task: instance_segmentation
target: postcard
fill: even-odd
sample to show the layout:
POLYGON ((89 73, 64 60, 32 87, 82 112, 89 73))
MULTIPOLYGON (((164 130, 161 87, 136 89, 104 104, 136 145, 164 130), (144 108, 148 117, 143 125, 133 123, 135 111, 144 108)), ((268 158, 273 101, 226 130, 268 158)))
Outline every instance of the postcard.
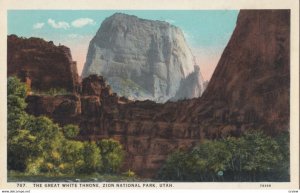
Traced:
POLYGON ((205 188, 228 189, 299 189, 299 2, 290 0, 265 1, 200 1, 192 0, 178 1, 108 1, 104 2, 76 0, 72 1, 29 0, 25 2, 5 0, 1 2, 1 68, 1 166, 0 189, 25 190, 38 188, 59 190, 64 189, 201 189, 205 188))

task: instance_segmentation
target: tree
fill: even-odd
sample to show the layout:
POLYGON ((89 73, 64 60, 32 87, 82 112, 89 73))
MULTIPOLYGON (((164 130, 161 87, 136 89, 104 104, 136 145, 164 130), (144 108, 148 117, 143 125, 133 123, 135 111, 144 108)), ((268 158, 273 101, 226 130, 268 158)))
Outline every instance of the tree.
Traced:
POLYGON ((7 129, 8 137, 7 144, 8 148, 7 149, 8 153, 7 157, 8 161, 8 169, 17 170, 23 171, 26 167, 24 161, 27 157, 29 152, 24 150, 30 146, 30 141, 34 140, 34 138, 29 131, 23 131, 24 125, 28 118, 28 117, 25 111, 26 105, 25 99, 26 95, 26 88, 25 84, 21 83, 19 79, 15 77, 9 77, 7 83, 7 110, 8 108, 7 116, 8 120, 7 121, 7 129))
POLYGON ((44 116, 39 116, 41 117, 34 117, 31 119, 29 119, 25 125, 26 128, 31 131, 31 133, 37 137, 37 144, 36 144, 39 149, 39 150, 43 150, 44 153, 50 155, 52 151, 60 151, 59 149, 61 148, 63 140, 64 140, 64 136, 61 130, 61 128, 50 119, 49 118, 44 116))
POLYGON ((97 146, 95 142, 85 142, 83 152, 84 162, 83 169, 82 167, 79 171, 82 173, 90 173, 99 171, 102 165, 100 150, 97 146))
POLYGON ((97 141, 97 145, 100 149, 101 151, 102 163, 103 161, 102 171, 106 172, 107 173, 116 173, 119 169, 123 161, 124 157, 124 153, 122 149, 122 145, 117 141, 112 139, 104 139, 98 142, 97 141))
POLYGON ((65 137, 70 139, 74 138, 78 135, 79 131, 79 127, 76 125, 69 124, 63 127, 63 132, 65 136, 65 137))
POLYGON ((274 176, 275 174, 278 178, 278 181, 290 181, 290 133, 288 132, 284 132, 280 134, 279 134, 275 139, 278 144, 280 148, 280 152, 283 158, 281 162, 276 162, 278 163, 274 166, 276 174, 275 172, 274 176))
POLYGON ((65 173, 74 173, 81 170, 83 168, 84 164, 84 143, 79 141, 67 140, 65 140, 63 144, 63 148, 62 152, 63 158, 63 166, 62 171, 65 173))
POLYGON ((8 135, 18 129, 21 129, 24 124, 26 121, 27 116, 26 115, 25 109, 27 105, 25 101, 26 94, 27 90, 25 84, 21 83, 19 79, 15 77, 9 77, 7 83, 7 99, 8 119, 8 135))
POLYGON ((26 161, 28 163, 26 171, 29 172, 33 170, 36 172, 38 171, 43 172, 47 172, 60 173, 60 166, 63 161, 63 155, 62 151, 63 147, 63 143, 65 140, 63 133, 61 132, 61 128, 50 119, 44 116, 38 117, 32 117, 26 122, 25 126, 30 132, 30 133, 36 137, 36 139, 33 144, 34 150, 28 157, 26 161), (39 160, 38 165, 36 160, 39 160))
POLYGON ((218 173, 224 173, 227 169, 229 166, 231 158, 232 160, 232 155, 228 149, 227 148, 223 140, 218 140, 210 141, 206 140, 201 144, 195 147, 191 152, 193 157, 196 161, 195 166, 194 164, 195 169, 198 173, 198 175, 201 181, 214 181, 218 180, 218 173))
POLYGON ((34 144, 36 140, 36 137, 31 134, 29 130, 22 129, 22 130, 16 130, 13 136, 12 134, 8 140, 8 153, 7 157, 8 161, 8 169, 11 170, 15 170, 24 171, 26 168, 26 161, 31 155, 35 153, 35 148, 34 144))
POLYGON ((158 174, 158 178, 162 180, 181 181, 185 181, 190 180, 194 182, 195 178, 193 178, 193 165, 195 164, 195 160, 193 158, 190 153, 183 151, 177 150, 170 155, 169 155, 164 165, 160 170, 158 174))
MULTIPOLYGON (((44 116, 35 117, 28 115, 25 111, 26 105, 25 101, 26 93, 26 86, 15 77, 9 77, 8 80, 8 169, 11 170, 25 171, 30 174, 50 173, 54 174, 82 172, 87 173, 99 171, 102 165, 102 160, 100 150, 94 142, 84 142, 69 140, 77 136, 79 130, 78 126, 72 125, 67 125, 62 128, 50 119, 44 116)), ((112 160, 111 165, 115 168, 118 162, 119 158, 117 155, 119 149, 114 143, 110 143, 109 147, 111 148, 106 155, 107 159, 112 160)))
POLYGON ((280 152, 279 146, 275 140, 268 136, 267 136, 261 131, 250 130, 244 134, 242 138, 242 142, 240 143, 241 147, 245 150, 245 153, 241 159, 243 163, 242 168, 245 171, 249 173, 252 179, 249 180, 253 181, 257 181, 257 175, 262 176, 262 173, 267 173, 275 169, 274 167, 277 163, 282 161, 283 158, 280 152))
POLYGON ((192 151, 176 151, 169 156, 159 173, 158 177, 163 180, 192 181, 289 181, 289 134, 284 134, 280 135, 275 138, 266 135, 261 131, 253 130, 249 130, 240 137, 239 138, 231 137, 211 141, 207 140, 193 148, 192 151))

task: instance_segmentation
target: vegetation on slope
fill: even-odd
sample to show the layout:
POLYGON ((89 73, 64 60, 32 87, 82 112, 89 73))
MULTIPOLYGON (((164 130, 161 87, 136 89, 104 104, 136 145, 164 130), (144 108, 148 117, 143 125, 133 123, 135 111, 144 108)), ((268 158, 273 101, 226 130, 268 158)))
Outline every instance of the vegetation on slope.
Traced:
POLYGON ((8 170, 20 172, 30 175, 37 175, 46 174, 57 175, 90 174, 96 172, 114 174, 118 173, 124 158, 124 153, 119 142, 112 139, 108 139, 92 142, 83 142, 74 140, 80 129, 74 125, 68 125, 61 127, 50 119, 44 116, 35 117, 25 112, 26 104, 25 99, 27 91, 26 85, 22 83, 15 77, 8 77, 8 141, 7 140, 8 148, 8 170))

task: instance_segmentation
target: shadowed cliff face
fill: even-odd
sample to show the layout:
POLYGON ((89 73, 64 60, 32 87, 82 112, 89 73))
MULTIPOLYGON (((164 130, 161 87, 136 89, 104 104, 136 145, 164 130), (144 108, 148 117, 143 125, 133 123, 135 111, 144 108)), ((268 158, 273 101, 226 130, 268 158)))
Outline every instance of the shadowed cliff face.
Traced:
POLYGON ((51 42, 47 42, 42 39, 38 38, 20 38, 15 35, 8 36, 7 55, 8 76, 15 75, 28 83, 30 82, 32 88, 36 90, 46 91, 52 88, 62 88, 66 90, 71 92, 75 90, 75 88, 78 83, 78 76, 76 64, 72 59, 70 49, 64 46, 56 46, 51 42))
POLYGON ((27 99, 29 103, 28 112, 38 114, 45 114, 52 117, 57 122, 62 124, 73 123, 80 125, 81 129, 80 140, 94 140, 111 137, 120 140, 127 153, 126 161, 124 168, 133 170, 142 176, 153 177, 169 154, 176 149, 190 148, 204 139, 212 139, 230 135, 236 136, 248 129, 262 129, 272 136, 280 132, 289 130, 289 115, 290 63, 289 59, 290 25, 290 12, 283 10, 242 10, 239 15, 236 28, 220 60, 204 95, 200 98, 160 104, 150 101, 130 101, 113 93, 102 77, 94 75, 83 80, 81 93, 64 97, 58 96, 47 99, 42 96, 31 96, 27 99), (65 116, 58 116, 61 112, 65 116), (37 105, 37 100, 42 105, 37 105), (44 106, 40 109, 34 108, 44 106))

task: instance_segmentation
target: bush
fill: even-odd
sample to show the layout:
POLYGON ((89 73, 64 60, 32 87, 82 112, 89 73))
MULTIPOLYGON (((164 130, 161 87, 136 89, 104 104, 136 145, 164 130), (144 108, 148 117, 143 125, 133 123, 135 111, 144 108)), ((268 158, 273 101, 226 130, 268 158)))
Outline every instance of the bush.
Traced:
POLYGON ((98 142, 97 141, 97 146, 98 146, 101 152, 102 162, 103 162, 102 171, 106 173, 114 173, 118 172, 119 168, 120 168, 124 158, 124 153, 122 149, 122 145, 117 141, 112 139, 104 139, 98 142))
POLYGON ((175 152, 170 155, 167 159, 165 164, 161 169, 158 174, 159 179, 164 180, 177 181, 183 181, 192 180, 193 172, 194 159, 190 156, 192 155, 183 151, 176 150, 175 152))
POLYGON ((95 142, 85 142, 83 151, 84 163, 82 170, 81 168, 81 173, 91 173, 99 171, 102 165, 100 150, 97 146, 95 142))
POLYGON ((71 139, 76 137, 79 133, 79 127, 76 125, 68 124, 70 125, 67 125, 63 127, 63 132, 65 137, 71 139))
POLYGON ((170 155, 158 174, 158 178, 163 180, 186 181, 289 181, 289 162, 288 145, 289 144, 288 137, 284 136, 280 136, 275 139, 265 135, 262 131, 249 131, 239 138, 229 137, 225 139, 210 141, 205 141, 201 144, 195 147, 190 151, 181 152, 177 151, 170 155))

